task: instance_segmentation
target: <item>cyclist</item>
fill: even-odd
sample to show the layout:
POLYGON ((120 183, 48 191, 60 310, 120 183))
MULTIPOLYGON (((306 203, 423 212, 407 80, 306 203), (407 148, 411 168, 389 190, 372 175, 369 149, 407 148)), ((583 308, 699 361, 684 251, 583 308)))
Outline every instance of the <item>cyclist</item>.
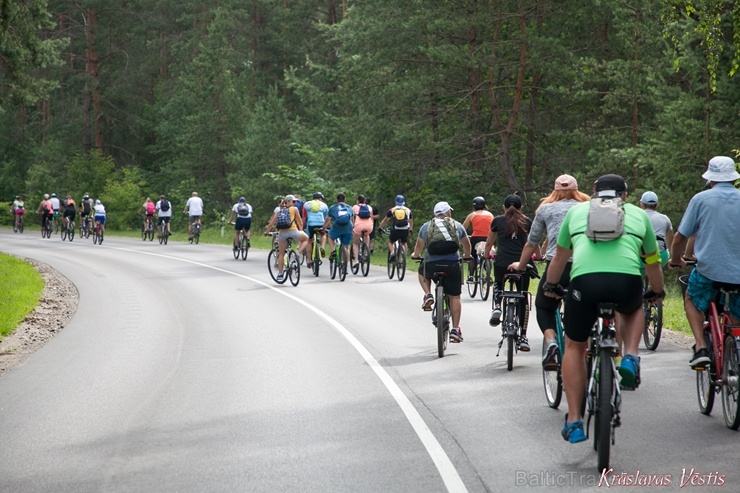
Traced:
MULTIPOLYGON (((595 241, 586 235, 591 206, 589 201, 574 206, 567 212, 558 235, 557 250, 549 266, 544 289, 547 296, 558 297, 562 292, 558 285, 568 261, 572 257, 571 279, 567 295, 564 325, 566 338, 562 369, 564 390, 568 401, 568 412, 560 435, 572 444, 586 440, 580 409, 585 387, 586 371, 583 361, 583 356, 591 329, 598 317, 597 304, 603 302, 615 303, 620 316, 620 329, 626 350, 619 370, 622 387, 634 389, 640 385, 640 368, 638 355, 638 346, 643 329, 644 319, 642 308, 643 294, 641 271, 644 256, 646 274, 654 291, 645 294, 645 300, 654 301, 664 297, 662 272, 660 268, 657 239, 647 216, 638 206, 623 204, 624 234, 609 241, 595 241)), ((600 177, 594 184, 594 198, 619 199, 623 201, 627 198, 627 184, 620 175, 608 174, 600 177)))
POLYGON ((640 201, 640 206, 644 209, 650 220, 656 235, 660 250, 660 259, 661 267, 665 267, 668 261, 669 255, 668 247, 671 245, 673 237, 673 226, 669 217, 661 213, 657 212, 658 198, 657 194, 651 191, 647 191, 642 194, 640 201))
POLYGON ((365 201, 366 204, 371 207, 373 220, 373 229, 370 234, 370 240, 369 247, 371 255, 374 251, 374 240, 376 235, 376 231, 378 227, 379 211, 377 207, 371 205, 371 199, 366 196, 365 201))
POLYGON ((372 213, 372 209, 369 205, 365 203, 365 199, 364 195, 358 195, 356 204, 352 207, 355 219, 353 229, 353 250, 354 258, 359 260, 359 241, 361 237, 365 238, 369 250, 369 234, 373 231, 374 222, 372 213))
MULTIPOLYGON (((695 236, 694 251, 698 262, 689 277, 684 303, 686 315, 696 341, 695 352, 689 363, 693 368, 704 368, 710 361, 711 353, 705 345, 703 336, 704 314, 708 311, 710 302, 716 295, 715 282, 740 284, 740 265, 737 261, 737 242, 740 235, 740 222, 736 217, 740 207, 740 192, 733 184, 740 176, 735 167, 735 162, 730 157, 716 156, 709 161, 707 170, 701 177, 710 182, 710 188, 695 195, 690 201, 672 242, 669 269, 683 268, 685 263, 681 255, 690 238, 695 236)), ((740 324, 740 295, 732 294, 730 301, 729 311, 733 324, 740 324)))
POLYGON ((390 220, 391 227, 388 239, 388 251, 391 252, 391 261, 395 261, 395 254, 394 245, 396 240, 399 240, 401 244, 407 245, 409 234, 413 229, 413 216, 412 212, 405 204, 405 199, 403 195, 397 195, 395 198, 395 206, 389 209, 379 225, 379 228, 383 228, 390 220))
POLYGON ((463 227, 467 230, 472 227, 470 235, 470 241, 473 254, 472 260, 469 264, 469 271, 468 282, 473 282, 473 273, 477 265, 476 245, 486 241, 494 217, 492 213, 488 211, 484 197, 478 196, 473 199, 473 211, 467 216, 463 222, 463 227))
POLYGON ((462 270, 460 265, 459 246, 463 246, 463 259, 469 260, 471 249, 469 238, 463 226, 452 218, 451 214, 454 209, 446 202, 442 201, 437 203, 433 209, 434 217, 420 227, 414 250, 411 255, 411 259, 419 259, 422 251, 425 250, 425 256, 419 267, 418 274, 418 281, 424 293, 422 309, 426 311, 431 311, 434 303, 434 297, 431 293, 431 281, 435 272, 445 272, 446 276, 440 280, 444 291, 448 296, 452 327, 450 331, 450 341, 456 343, 464 341, 460 325, 462 307, 460 299, 462 279, 462 270))
MULTIPOLYGON (((531 227, 532 221, 521 212, 522 202, 518 195, 513 194, 506 197, 504 201, 504 214, 493 218, 485 245, 484 256, 489 257, 492 247, 496 242, 496 253, 493 265, 495 287, 492 312, 489 321, 490 326, 499 326, 502 317, 501 303, 503 295, 504 277, 511 263, 518 260, 525 245, 531 227)), ((528 322, 529 307, 527 297, 520 299, 519 310, 523 317, 521 321, 521 330, 517 343, 519 350, 525 352, 531 351, 526 337, 528 322)), ((523 273, 517 283, 517 288, 523 292, 529 291, 529 274, 523 273)))
MULTIPOLYGON (((576 179, 569 175, 565 174, 558 177, 555 181, 553 191, 541 200, 534 219, 525 245, 518 261, 511 264, 508 269, 519 272, 530 260, 544 238, 547 246, 545 254, 546 266, 542 278, 546 279, 548 269, 557 248, 557 238, 563 221, 568 210, 579 203, 589 201, 590 197, 586 194, 579 191, 576 179)), ((537 321, 547 344, 542 363, 545 368, 556 369, 558 351, 555 328, 560 300, 551 298, 543 294, 544 282, 540 282, 538 286, 535 302, 537 321)), ((569 283, 572 259, 569 259, 564 268, 559 284, 565 288, 569 283)))
MULTIPOLYGON (((325 255, 326 233, 323 229, 324 224, 328 215, 329 208, 325 202, 325 198, 322 192, 315 192, 311 201, 305 203, 303 209, 303 215, 306 225, 306 230, 308 237, 308 247, 309 252, 313 252, 313 237, 314 233, 318 228, 320 236, 320 252, 322 259, 325 255)), ((308 266, 312 267, 312 259, 308 259, 308 266)))
POLYGON ((87 227, 85 221, 87 218, 91 217, 94 209, 94 203, 89 194, 87 193, 83 195, 82 201, 80 205, 80 216, 81 222, 83 226, 87 227))
POLYGON ((183 212, 189 214, 188 229, 189 240, 192 240, 193 236, 192 229, 192 224, 195 223, 201 226, 201 217, 204 211, 204 207, 202 199, 199 197, 197 192, 193 192, 191 197, 187 201, 183 212))
POLYGON ((50 199, 49 199, 52 205, 53 211, 53 218, 55 219, 59 217, 60 206, 61 204, 59 199, 57 198, 56 193, 52 193, 50 199))
POLYGON ((94 220, 96 224, 100 224, 101 228, 101 235, 104 235, 105 231, 105 225, 107 216, 105 207, 98 198, 95 200, 94 211, 95 211, 94 220))
POLYGON ((156 204, 148 196, 145 201, 145 202, 137 212, 137 215, 143 212, 145 213, 143 223, 144 231, 147 227, 147 219, 153 224, 153 217, 156 211, 156 204))
MULTIPOLYGON (((288 208, 290 216, 290 226, 286 229, 282 229, 278 231, 278 273, 277 280, 281 282, 284 277, 284 258, 287 245, 288 239, 296 240, 298 243, 297 254, 299 255, 303 252, 307 245, 308 239, 306 233, 302 231, 303 225, 300 214, 294 204, 296 199, 293 195, 287 195, 282 202, 282 206, 288 208)), ((279 212, 281 207, 278 207, 268 223, 265 231, 265 235, 269 235, 272 227, 276 225, 279 212)))
POLYGON ((71 195, 67 195, 64 204, 65 208, 63 214, 64 220, 65 218, 64 226, 66 229, 67 221, 73 223, 75 219, 76 211, 76 204, 71 195))
POLYGON ((240 247, 239 240, 239 232, 243 230, 247 240, 248 246, 251 235, 251 226, 253 209, 251 205, 247 203, 245 197, 240 197, 238 202, 233 206, 228 221, 230 225, 236 217, 235 227, 234 244, 234 249, 238 249, 240 247))
POLYGON ((353 225, 353 217, 354 215, 353 208, 346 204, 346 195, 343 193, 339 193, 336 198, 336 203, 329 208, 327 214, 324 224, 325 229, 329 228, 329 242, 331 251, 330 260, 340 261, 336 257, 336 252, 335 248, 336 240, 340 239, 343 249, 349 253, 346 249, 352 243, 353 225))
POLYGON ((25 204, 22 196, 18 195, 15 199, 11 207, 11 213, 14 217, 14 230, 18 230, 20 219, 25 213, 25 204))
POLYGON ((44 194, 43 199, 40 203, 37 209, 36 214, 42 214, 42 218, 41 227, 42 229, 46 227, 48 221, 52 220, 54 212, 53 211, 53 206, 50 200, 49 194, 44 194))
POLYGON ((156 213, 158 217, 158 233, 160 237, 163 233, 161 224, 166 224, 167 230, 167 236, 171 235, 171 231, 170 220, 172 216, 172 211, 171 202, 167 200, 166 196, 163 194, 161 194, 158 201, 156 205, 156 213))

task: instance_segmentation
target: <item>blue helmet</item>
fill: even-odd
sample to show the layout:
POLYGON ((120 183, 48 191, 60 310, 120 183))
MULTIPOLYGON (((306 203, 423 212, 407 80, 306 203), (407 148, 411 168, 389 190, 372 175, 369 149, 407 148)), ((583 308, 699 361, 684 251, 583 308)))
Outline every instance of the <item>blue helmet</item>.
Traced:
POLYGON ((397 206, 401 206, 405 205, 405 199, 403 195, 397 195, 395 198, 395 203, 397 206))
POLYGON ((242 197, 239 198, 239 202, 246 202, 246 198, 242 196, 242 197))

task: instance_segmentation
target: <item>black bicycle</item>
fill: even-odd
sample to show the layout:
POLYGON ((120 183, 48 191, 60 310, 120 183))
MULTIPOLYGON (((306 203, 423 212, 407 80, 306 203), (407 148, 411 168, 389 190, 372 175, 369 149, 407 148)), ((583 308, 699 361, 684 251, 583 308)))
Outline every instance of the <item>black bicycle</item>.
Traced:
POLYGON ((279 275, 278 257, 279 258, 278 232, 271 232, 273 239, 273 246, 268 255, 268 270, 272 279, 279 284, 284 284, 289 278, 292 286, 297 286, 300 280, 300 260, 298 254, 292 247, 292 240, 288 239, 285 249, 283 266, 284 266, 282 279, 279 275))
POLYGON ((188 240, 190 244, 199 244, 200 235, 202 230, 202 226, 198 220, 195 218, 191 224, 191 234, 188 240))
MULTIPOLYGON (((662 330, 663 308, 662 300, 655 303, 650 303, 643 300, 642 306, 644 318, 643 340, 647 349, 652 351, 656 350, 660 341, 662 330)), ((649 287, 647 277, 643 276, 645 294, 649 291, 649 287)))
POLYGON ((473 279, 466 281, 468 293, 471 298, 475 298, 477 292, 479 292, 482 300, 487 300, 493 283, 491 275, 492 269, 492 263, 490 258, 486 258, 482 252, 477 252, 475 257, 476 261, 476 265, 470 277, 473 279))
POLYGON ((361 234, 358 245, 358 258, 355 260, 354 248, 350 257, 350 264, 352 272, 356 276, 361 269, 363 277, 367 277, 369 272, 370 260, 370 254, 369 247, 364 238, 368 234, 366 233, 362 235, 361 234))
POLYGON ((164 220, 164 218, 159 218, 159 243, 166 245, 168 242, 168 238, 170 235, 168 228, 168 224, 164 220))
POLYGON ((335 242, 335 248, 333 253, 330 257, 330 275, 331 279, 335 279, 339 275, 340 281, 344 281, 347 275, 349 259, 349 245, 343 245, 340 238, 337 238, 335 242))
POLYGON ((73 241, 75 234, 75 226, 73 221, 67 216, 64 217, 65 224, 61 231, 61 235, 62 241, 67 240, 71 242, 73 241))
POLYGON ((154 225, 151 216, 147 216, 142 224, 141 233, 142 241, 148 240, 153 242, 154 234, 154 225))
MULTIPOLYGON (((396 239, 393 244, 393 249, 388 251, 387 258, 387 272, 389 279, 393 279, 394 273, 398 281, 403 281, 406 271, 406 246, 400 239, 396 239)), ((379 236, 386 236, 391 233, 386 229, 378 229, 379 236)))
POLYGON ((507 371, 513 370, 513 357, 515 352, 518 352, 521 331, 525 325, 525 318, 529 315, 526 313, 520 313, 520 305, 522 300, 526 300, 526 307, 531 306, 531 293, 519 290, 518 285, 525 274, 538 279, 539 276, 535 268, 531 265, 527 265, 527 271, 524 273, 508 273, 504 275, 503 282, 503 289, 501 293, 501 303, 503 323, 502 324, 502 337, 498 345, 498 351, 496 356, 498 357, 505 341, 507 345, 507 371))
MULTIPOLYGON (((250 241, 245 231, 242 228, 239 232, 239 241, 238 245, 234 245, 232 249, 234 258, 237 259, 241 258, 242 260, 246 260, 250 246, 250 241)), ((233 224, 232 222, 228 224, 233 224)))

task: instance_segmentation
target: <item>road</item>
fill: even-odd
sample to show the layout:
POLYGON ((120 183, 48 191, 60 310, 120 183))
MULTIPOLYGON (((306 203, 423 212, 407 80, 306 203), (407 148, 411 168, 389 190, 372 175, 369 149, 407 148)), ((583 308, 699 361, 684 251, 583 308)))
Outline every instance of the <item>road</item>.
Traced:
MULTIPOLYGON (((68 326, 22 366, 0 377, 0 492, 257 491, 399 491, 595 491, 604 488, 590 441, 571 446, 559 436, 566 404, 556 411, 546 406, 542 387, 539 332, 531 316, 532 353, 515 355, 513 372, 505 370, 505 351, 495 357, 500 331, 487 325, 490 304, 463 296, 463 344, 452 345, 444 359, 437 358, 434 329, 421 307, 421 292, 413 274, 402 283, 388 280, 384 269, 373 268, 367 278, 349 275, 346 282, 330 281, 325 268, 318 280, 305 272, 298 287, 274 285, 266 270, 266 252, 251 251, 248 261, 234 260, 228 247, 172 242, 168 246, 108 236, 101 247, 79 238, 70 243, 0 230, 0 251, 45 261, 71 280, 80 292, 79 308, 68 326)), ((662 343, 656 353, 642 352, 642 387, 623 396, 622 422, 612 449, 612 482, 618 474, 667 482, 669 487, 639 487, 640 491, 708 491, 714 487, 679 487, 693 469, 708 484, 724 483, 723 490, 740 491, 737 433, 725 428, 719 398, 712 417, 699 415, 695 394, 695 378, 688 366, 689 351, 662 343)))

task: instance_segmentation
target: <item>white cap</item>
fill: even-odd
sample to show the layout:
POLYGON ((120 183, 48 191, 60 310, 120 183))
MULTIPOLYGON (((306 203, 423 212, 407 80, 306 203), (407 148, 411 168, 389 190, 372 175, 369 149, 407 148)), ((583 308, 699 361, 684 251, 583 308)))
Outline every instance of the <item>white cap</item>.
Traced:
POLYGON ((445 214, 450 211, 454 210, 446 201, 442 201, 437 203, 434 208, 434 214, 436 215, 440 215, 445 214))
POLYGON ((734 159, 724 156, 716 156, 709 161, 707 170, 701 177, 707 180, 717 182, 732 182, 740 178, 740 174, 736 171, 734 159))

